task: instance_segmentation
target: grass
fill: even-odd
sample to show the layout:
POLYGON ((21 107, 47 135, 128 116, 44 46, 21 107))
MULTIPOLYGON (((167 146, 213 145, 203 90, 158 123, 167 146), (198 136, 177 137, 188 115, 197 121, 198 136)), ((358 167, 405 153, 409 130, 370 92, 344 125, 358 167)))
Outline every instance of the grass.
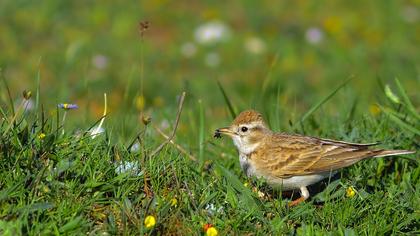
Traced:
POLYGON ((210 223, 223 235, 380 235, 401 234, 414 235, 420 233, 420 173, 419 154, 367 160, 344 169, 335 176, 311 188, 312 199, 294 208, 285 207, 291 198, 269 188, 262 180, 246 178, 240 169, 237 153, 230 139, 213 139, 214 129, 228 125, 242 109, 254 108, 262 112, 272 130, 357 142, 380 142, 380 148, 418 150, 420 142, 418 52, 419 31, 413 30, 419 21, 416 3, 409 1, 357 1, 326 4, 303 1, 276 3, 272 1, 202 1, 192 4, 185 2, 127 0, 122 3, 110 1, 99 4, 49 0, 38 2, 0 0, 0 74, 0 235, 115 235, 204 235, 203 226, 210 223), (229 29, 230 36, 213 44, 202 44, 195 39, 196 28, 216 19, 229 29), (173 142, 169 142, 158 130, 171 137, 182 91, 187 93, 173 142), (80 109, 65 111, 56 107, 63 102, 76 103, 80 109), (155 216, 156 224, 150 228, 145 227, 146 216, 155 216), (138 23, 145 19, 151 24, 139 35, 138 23), (323 35, 318 43, 307 38, 311 31, 323 35), (260 42, 264 49, 257 53, 248 46, 260 42), (100 124, 105 131, 97 136, 91 134, 100 124), (191 55, 183 52, 190 46, 196 50, 191 55), (354 196, 346 194, 354 189, 354 196), (164 142, 163 150, 156 151, 164 142))
MULTIPOLYGON (((111 131, 93 138, 88 131, 62 131, 67 125, 61 123, 61 114, 58 109, 56 118, 43 113, 15 111, 18 118, 14 118, 12 109, 2 110, 4 117, 1 127, 1 188, 0 195, 1 211, 0 232, 10 235, 23 234, 35 235, 57 234, 151 234, 202 234, 203 224, 210 223, 222 234, 296 234, 301 235, 324 234, 354 235, 359 234, 415 234, 420 232, 420 211, 418 203, 420 199, 420 168, 418 159, 413 155, 402 158, 388 158, 363 161, 339 173, 340 179, 326 181, 320 192, 309 201, 294 208, 285 207, 288 199, 268 187, 260 180, 249 180, 241 173, 233 146, 226 141, 213 140, 209 133, 205 133, 204 109, 199 101, 198 112, 190 116, 198 121, 198 133, 189 139, 199 137, 200 143, 198 149, 199 161, 192 161, 172 145, 167 145, 153 157, 149 155, 162 141, 149 124, 142 126, 139 138, 141 150, 130 150, 127 143, 117 141, 111 131), (157 224, 148 230, 142 223, 147 215, 155 216, 157 224), (346 196, 346 191, 351 186, 357 193, 352 197, 346 196)), ((387 103, 385 110, 395 113, 399 119, 397 123, 387 112, 375 116, 369 115, 337 124, 332 118, 316 116, 316 109, 322 108, 317 102, 302 123, 307 133, 352 141, 383 141, 382 147, 417 150, 418 146, 418 135, 402 128, 418 124, 418 116, 405 98, 400 104, 387 103)), ((333 103, 331 94, 319 101, 333 103)), ((186 112, 179 122, 188 123, 186 112)), ((403 89, 396 96, 407 97, 403 89)), ((68 111, 68 118, 78 112, 68 111)), ((186 146, 185 141, 177 139, 178 143, 186 146)), ((227 104, 231 103, 222 89, 227 104)), ((192 109, 186 105, 185 110, 192 109)), ((292 128, 281 127, 285 130, 292 128)))

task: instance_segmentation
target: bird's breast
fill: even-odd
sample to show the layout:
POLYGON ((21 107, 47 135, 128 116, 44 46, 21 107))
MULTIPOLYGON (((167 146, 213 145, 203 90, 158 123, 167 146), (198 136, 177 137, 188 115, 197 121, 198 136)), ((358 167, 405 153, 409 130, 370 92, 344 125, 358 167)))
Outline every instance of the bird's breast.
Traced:
POLYGON ((250 163, 249 155, 242 153, 240 153, 239 158, 241 168, 245 174, 249 177, 255 175, 255 169, 251 162, 250 163))

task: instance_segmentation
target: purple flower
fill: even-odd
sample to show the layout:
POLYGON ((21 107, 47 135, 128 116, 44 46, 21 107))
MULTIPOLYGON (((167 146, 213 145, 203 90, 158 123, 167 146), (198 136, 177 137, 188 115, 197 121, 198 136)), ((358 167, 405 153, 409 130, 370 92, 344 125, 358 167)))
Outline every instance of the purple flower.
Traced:
POLYGON ((319 43, 323 40, 324 34, 322 30, 316 27, 312 27, 306 30, 305 37, 306 39, 309 43, 314 45, 319 43))
POLYGON ((73 110, 78 108, 78 105, 77 104, 73 104, 61 103, 63 104, 58 104, 58 108, 60 108, 66 110, 73 110))

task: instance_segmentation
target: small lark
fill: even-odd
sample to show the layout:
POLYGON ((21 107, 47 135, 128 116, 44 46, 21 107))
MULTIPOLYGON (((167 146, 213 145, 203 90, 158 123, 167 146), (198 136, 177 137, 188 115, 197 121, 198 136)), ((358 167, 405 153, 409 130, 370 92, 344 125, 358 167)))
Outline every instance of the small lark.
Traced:
POLYGON ((231 137, 239 152, 239 158, 241 167, 247 176, 253 176, 265 178, 268 183, 274 187, 279 187, 285 190, 292 190, 299 189, 301 193, 301 197, 296 200, 289 203, 290 207, 296 205, 305 200, 310 196, 307 187, 335 173, 338 169, 349 166, 363 159, 374 157, 380 157, 415 153, 413 151, 401 150, 368 149, 377 143, 361 144, 290 134, 276 133, 269 129, 263 119, 261 114, 253 110, 248 110, 240 113, 229 127, 221 128, 216 130, 215 137, 220 137, 221 134, 227 135, 231 137))

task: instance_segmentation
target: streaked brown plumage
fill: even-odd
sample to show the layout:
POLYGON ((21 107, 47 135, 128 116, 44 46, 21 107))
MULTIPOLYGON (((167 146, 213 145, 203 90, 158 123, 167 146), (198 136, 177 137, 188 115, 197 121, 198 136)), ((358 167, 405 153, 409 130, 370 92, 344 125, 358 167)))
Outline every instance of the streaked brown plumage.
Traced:
POLYGON ((281 187, 285 190, 300 189, 302 197, 291 204, 294 205, 308 198, 309 193, 306 187, 323 179, 329 176, 337 170, 341 168, 349 166, 361 160, 368 158, 407 154, 415 152, 404 150, 369 149, 377 143, 363 144, 351 143, 340 141, 297 135, 285 134, 272 132, 265 123, 261 114, 253 110, 246 110, 236 117, 231 126, 216 130, 216 135, 224 134, 230 136, 233 140, 239 152, 241 167, 248 176, 264 177, 268 183, 276 187, 281 187))

